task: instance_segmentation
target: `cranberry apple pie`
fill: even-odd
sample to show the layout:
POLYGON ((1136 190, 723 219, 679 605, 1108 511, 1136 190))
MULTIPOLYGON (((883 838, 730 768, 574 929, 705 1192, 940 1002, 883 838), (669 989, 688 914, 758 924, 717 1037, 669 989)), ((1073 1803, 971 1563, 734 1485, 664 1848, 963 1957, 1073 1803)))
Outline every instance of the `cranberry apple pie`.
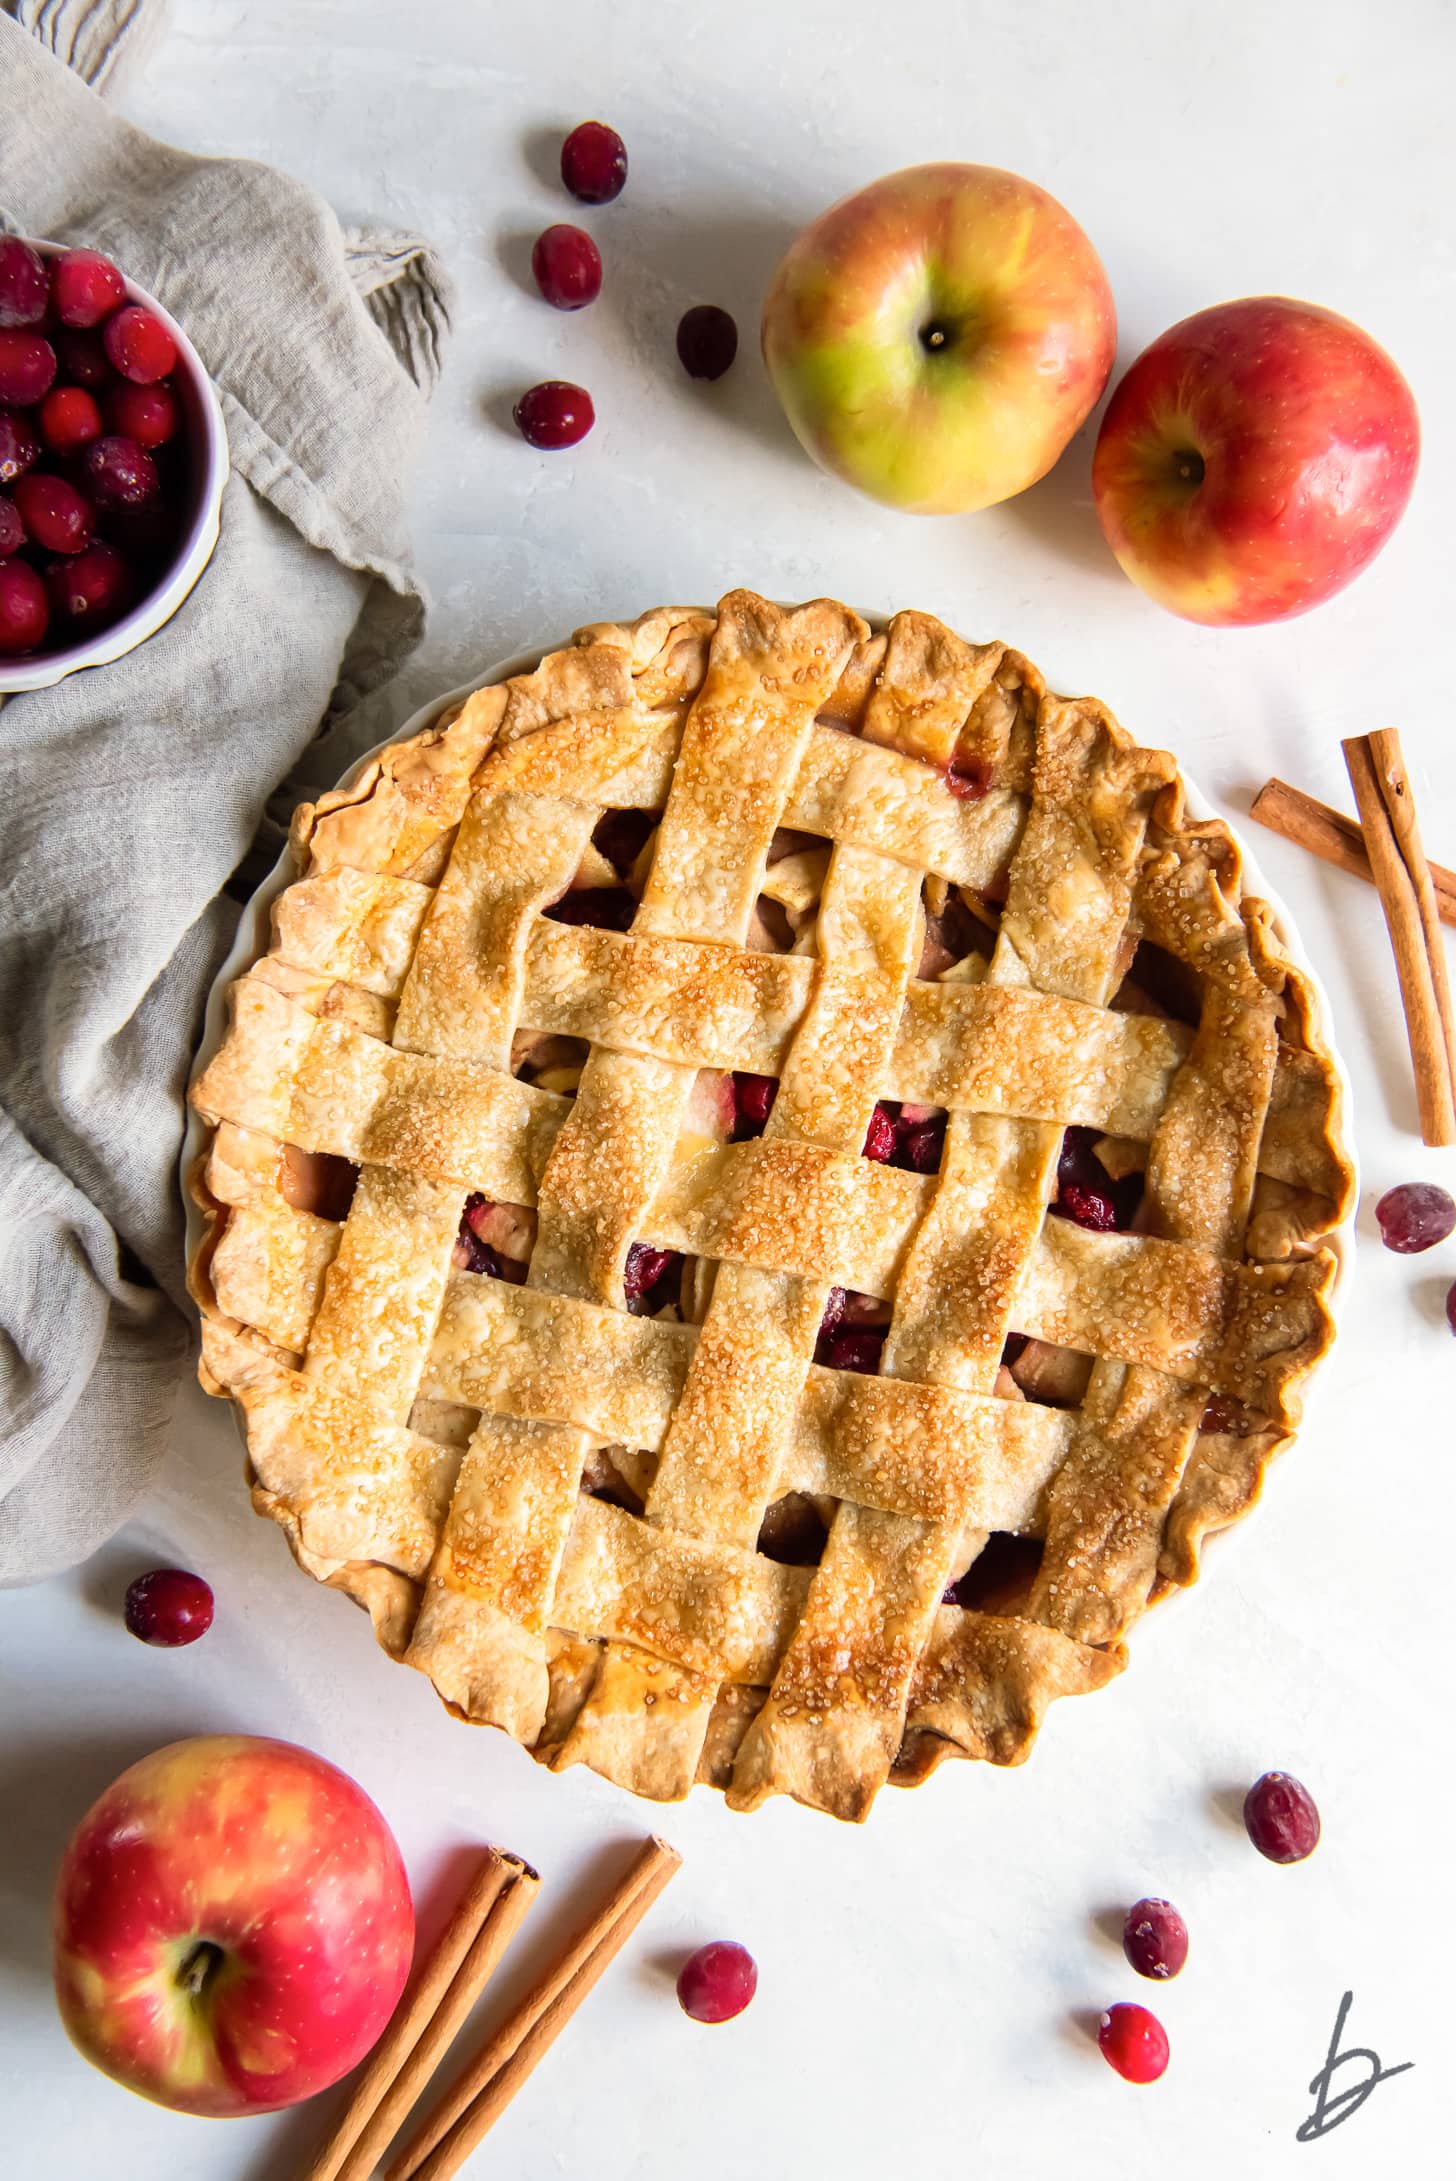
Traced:
POLYGON ((1196 1577, 1203 1538, 1245 1512, 1297 1423, 1304 1380, 1331 1342, 1332 1232, 1349 1210, 1338 1079, 1311 997, 1222 824, 1191 821, 1173 759, 1135 746, 1099 702, 1055 697, 1026 658, 903 611, 880 633, 833 600, 790 609, 735 591, 713 612, 674 608, 587 629, 531 672, 476 691, 294 820, 297 877, 275 900, 270 947, 232 989, 230 1027, 191 1095, 210 1128, 196 1183, 207 1230, 191 1269, 203 1320, 203 1382, 242 1410, 254 1504, 281 1525, 301 1566, 367 1607, 383 1648, 428 1675, 453 1713, 503 1728, 552 1767, 581 1762, 643 1795, 672 1799, 703 1779, 744 1810, 776 1792, 858 1819, 886 1779, 914 1784, 950 1755, 1019 1762, 1053 1697, 1099 1689, 1123 1668, 1125 1630, 1153 1598, 1196 1577))

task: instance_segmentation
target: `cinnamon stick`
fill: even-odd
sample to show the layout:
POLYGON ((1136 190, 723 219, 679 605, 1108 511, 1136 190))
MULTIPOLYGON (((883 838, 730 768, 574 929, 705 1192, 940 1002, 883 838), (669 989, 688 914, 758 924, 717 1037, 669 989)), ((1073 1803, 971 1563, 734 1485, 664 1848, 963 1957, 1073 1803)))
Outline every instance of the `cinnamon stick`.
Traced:
POLYGON ((1346 739, 1342 746, 1356 798, 1365 844, 1380 895, 1394 953, 1414 1070, 1423 1141, 1439 1147, 1456 1143, 1456 1028, 1431 877, 1420 842, 1413 799, 1397 733, 1383 729, 1374 734, 1346 739))
POLYGON ((434 2112, 387 2169, 387 2181, 448 2181, 486 2134, 679 1867, 681 1858, 665 1841, 649 1838, 619 1885, 490 2039, 434 2112))
POLYGON ((303 2181, 365 2181, 458 2031, 534 1897, 539 1882, 534 1871, 516 1857, 490 1847, 484 1853, 443 1933, 395 2012, 334 2131, 304 2173, 303 2181))
MULTIPOLYGON (((1251 806, 1251 816, 1272 831, 1329 864, 1374 884, 1374 875, 1358 822, 1275 777, 1265 784, 1251 806)), ((1432 861, 1428 865, 1440 921, 1456 926, 1456 874, 1432 861)))

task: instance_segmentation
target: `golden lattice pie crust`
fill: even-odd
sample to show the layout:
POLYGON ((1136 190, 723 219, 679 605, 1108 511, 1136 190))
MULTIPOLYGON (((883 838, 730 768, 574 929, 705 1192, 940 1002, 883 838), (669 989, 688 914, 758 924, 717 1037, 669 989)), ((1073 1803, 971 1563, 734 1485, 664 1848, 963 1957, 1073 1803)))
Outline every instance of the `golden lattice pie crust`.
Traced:
POLYGON ((458 1716, 500 1726, 553 1767, 581 1762, 646 1796, 671 1799, 706 1779, 744 1810, 775 1792, 857 1819, 886 1779, 915 1783, 951 1754, 1019 1762, 1053 1697, 1100 1688, 1123 1667, 1125 1628, 1161 1590, 1196 1579, 1202 1538, 1246 1511, 1298 1419, 1302 1382, 1331 1342, 1329 1233, 1349 1212, 1337 1075, 1305 979, 1285 953, 1224 825, 1190 821, 1173 759, 1133 745, 1100 703, 1052 696, 1025 658, 903 611, 880 634, 833 600, 790 609, 735 591, 713 613, 675 608, 588 629, 532 672, 481 690, 294 820, 297 878, 275 902, 270 949, 232 989, 229 1031, 191 1094, 210 1130, 194 1186, 208 1216, 191 1277, 203 1318, 202 1382, 242 1410, 255 1506, 280 1523, 301 1566, 366 1605, 384 1648, 425 1673, 458 1716), (1107 1175, 1142 1177, 1140 1208, 1117 1232, 1051 1213, 1065 1128, 1091 1132, 1107 1175), (930 1117, 931 1172, 862 1151, 894 1105, 930 1117), (731 1070, 778 1083, 762 1133, 736 1141, 731 1070), (629 1296, 634 1246, 679 1267, 670 1300, 629 1296), (847 1297, 870 1334, 826 1349, 825 1331, 847 1297), (623 922, 559 919, 602 898, 623 922))

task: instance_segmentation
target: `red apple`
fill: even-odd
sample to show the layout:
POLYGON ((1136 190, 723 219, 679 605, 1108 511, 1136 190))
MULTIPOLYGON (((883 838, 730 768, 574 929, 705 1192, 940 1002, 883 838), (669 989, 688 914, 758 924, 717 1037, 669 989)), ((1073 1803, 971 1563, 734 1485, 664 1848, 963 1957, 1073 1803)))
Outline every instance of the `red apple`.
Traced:
POLYGON ((1035 184, 996 168, 944 162, 892 173, 830 209, 795 241, 774 277, 763 311, 764 358, 790 423, 808 452, 827 469, 890 505, 928 514, 983 508, 1021 491, 1048 471, 1101 397, 1115 354, 1115 311, 1105 272, 1087 236, 1060 204, 1035 184))
POLYGON ((1292 617, 1322 602, 1350 582, 1384 545, 1409 500, 1419 458, 1419 420, 1411 391, 1391 358, 1357 326, 1320 306, 1278 297, 1239 300, 1202 311, 1170 328, 1137 358, 1114 392, 1099 433, 1093 468, 1094 495, 1103 530, 1123 570, 1158 602, 1190 619, 1211 625, 1247 625, 1292 617))
POLYGON ((55 1980, 62 2021, 82 2054, 115 2080, 165 2106, 197 2115, 235 2116, 288 2106, 334 2083, 371 2050, 395 2007, 410 1968, 414 1925, 410 1890, 397 1845, 378 1809, 350 1777, 306 1749, 272 1739, 214 1735, 166 1746, 125 1771, 84 1817, 64 1852, 55 1901, 55 1980))

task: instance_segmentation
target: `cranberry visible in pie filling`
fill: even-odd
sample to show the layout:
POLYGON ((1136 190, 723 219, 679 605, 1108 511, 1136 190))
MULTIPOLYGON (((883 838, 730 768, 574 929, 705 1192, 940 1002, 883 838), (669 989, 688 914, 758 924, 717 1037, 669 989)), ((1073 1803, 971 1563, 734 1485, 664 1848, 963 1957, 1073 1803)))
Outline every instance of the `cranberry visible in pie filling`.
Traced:
POLYGON ((590 926, 623 932, 629 928, 638 905, 630 892, 620 887, 590 887, 572 889, 542 912, 545 918, 567 925, 590 926))
POLYGON ((635 1242, 629 1249, 623 1276, 624 1299, 633 1314, 652 1314, 678 1299, 684 1260, 680 1253, 656 1248, 635 1242))
POLYGON ((459 1269, 517 1284, 524 1283, 535 1238, 535 1213, 526 1208, 498 1203, 474 1192, 466 1200, 451 1261, 459 1269))
POLYGON ((1131 1226, 1144 1192, 1144 1176, 1135 1171, 1114 1182, 1093 1149, 1099 1133, 1091 1128, 1073 1126, 1066 1129, 1058 1165, 1058 1195, 1050 1210, 1092 1231, 1127 1230, 1131 1226))
POLYGON ((732 1077, 734 1113, 731 1141, 740 1142, 761 1136, 776 1099, 778 1084, 774 1077, 734 1070, 732 1077))

